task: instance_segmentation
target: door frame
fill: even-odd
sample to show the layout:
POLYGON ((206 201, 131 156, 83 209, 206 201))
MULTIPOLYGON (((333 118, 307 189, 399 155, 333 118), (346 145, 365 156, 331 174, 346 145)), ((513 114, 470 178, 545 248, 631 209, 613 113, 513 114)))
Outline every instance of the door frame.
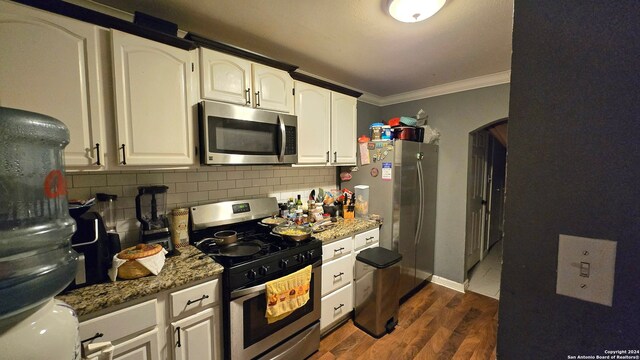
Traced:
MULTIPOLYGON (((468 266, 467 257, 468 246, 470 246, 470 237, 469 224, 471 215, 470 206, 473 194, 470 187, 473 183, 472 170, 473 165, 472 161, 473 151, 473 137, 481 131, 486 131, 493 126, 503 123, 508 122, 508 118, 501 118, 488 123, 470 132, 469 132, 468 155, 467 178, 467 193, 465 231, 464 270, 466 281, 468 278, 468 272, 474 266, 468 266)), ((490 199, 490 184, 489 177, 491 176, 489 166, 490 147, 487 146, 485 157, 485 170, 482 176, 483 200, 482 219, 483 217, 480 244, 480 260, 481 262, 486 254, 485 248, 487 244, 490 218, 488 216, 488 206, 490 199)))

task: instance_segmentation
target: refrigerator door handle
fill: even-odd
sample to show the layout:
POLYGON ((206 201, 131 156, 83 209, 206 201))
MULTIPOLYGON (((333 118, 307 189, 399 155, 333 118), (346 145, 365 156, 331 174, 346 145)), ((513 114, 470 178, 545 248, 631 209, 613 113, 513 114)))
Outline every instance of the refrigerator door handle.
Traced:
POLYGON ((416 235, 415 240, 416 247, 421 237, 422 227, 423 210, 424 204, 424 179, 422 167, 422 163, 419 159, 417 163, 418 177, 419 201, 418 217, 416 235))

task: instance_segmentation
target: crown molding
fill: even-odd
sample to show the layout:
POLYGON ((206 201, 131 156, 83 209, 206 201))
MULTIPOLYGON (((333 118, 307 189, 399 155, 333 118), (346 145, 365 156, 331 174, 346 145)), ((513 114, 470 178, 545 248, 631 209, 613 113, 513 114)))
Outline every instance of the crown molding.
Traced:
POLYGON ((384 97, 368 93, 364 93, 359 100, 377 106, 385 106, 438 96, 502 84, 510 82, 511 71, 507 70, 502 72, 486 75, 434 86, 384 97))

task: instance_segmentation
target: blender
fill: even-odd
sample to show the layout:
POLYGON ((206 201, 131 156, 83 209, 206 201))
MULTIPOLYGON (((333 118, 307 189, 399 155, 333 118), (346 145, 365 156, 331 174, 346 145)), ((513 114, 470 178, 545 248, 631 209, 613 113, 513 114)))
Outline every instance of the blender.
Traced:
POLYGON ((98 214, 99 213, 103 220, 109 241, 110 244, 115 244, 120 245, 120 240, 119 235, 116 228, 117 216, 117 208, 116 204, 117 200, 117 195, 101 193, 96 193, 97 205, 98 214))
POLYGON ((138 187, 138 194, 135 199, 136 205, 136 217, 141 224, 140 233, 140 242, 150 244, 161 244, 171 255, 174 249, 171 241, 168 220, 166 213, 166 193, 169 187, 162 185, 154 185, 152 186, 142 186, 138 187))

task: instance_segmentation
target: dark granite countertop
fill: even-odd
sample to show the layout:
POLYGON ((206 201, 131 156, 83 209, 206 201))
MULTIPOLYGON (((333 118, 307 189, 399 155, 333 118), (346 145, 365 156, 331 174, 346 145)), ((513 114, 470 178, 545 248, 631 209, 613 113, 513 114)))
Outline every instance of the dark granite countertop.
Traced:
POLYGON ((327 244, 339 239, 341 239, 379 227, 380 223, 372 220, 358 219, 344 219, 339 217, 338 220, 337 225, 334 227, 319 233, 314 233, 313 236, 327 244))
POLYGON ((177 287, 221 274, 223 271, 223 267, 191 245, 179 249, 180 254, 166 259, 163 269, 157 276, 149 276, 132 280, 118 280, 113 282, 98 284, 77 289, 55 297, 70 305, 76 312, 79 317, 110 307, 177 287))

